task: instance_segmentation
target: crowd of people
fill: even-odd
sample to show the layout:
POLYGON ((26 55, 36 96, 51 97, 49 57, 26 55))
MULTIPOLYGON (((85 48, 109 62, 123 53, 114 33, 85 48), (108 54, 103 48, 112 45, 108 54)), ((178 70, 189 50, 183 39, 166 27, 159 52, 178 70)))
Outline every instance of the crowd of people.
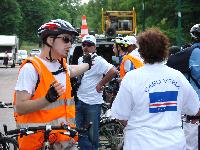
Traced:
MULTIPOLYGON (((185 135, 182 126, 181 115, 187 115, 193 116, 200 115, 200 103, 198 93, 199 88, 193 82, 200 83, 199 55, 200 51, 200 25, 195 25, 190 32, 194 40, 192 51, 188 61, 191 74, 187 74, 192 78, 192 81, 188 80, 181 72, 169 65, 168 57, 176 55, 177 51, 169 53, 169 38, 157 28, 148 29, 137 36, 128 36, 121 38, 116 38, 113 51, 119 59, 120 66, 118 71, 116 67, 108 62, 96 53, 96 38, 92 35, 83 36, 82 43, 83 56, 79 57, 77 65, 70 65, 66 63, 66 58, 75 38, 79 34, 68 21, 56 19, 43 24, 38 30, 38 34, 43 44, 41 54, 35 57, 26 59, 22 64, 19 71, 18 78, 15 89, 14 104, 15 110, 14 114, 16 122, 17 128, 23 128, 49 124, 54 125, 65 123, 73 127, 83 128, 92 122, 92 126, 87 134, 78 137, 78 147, 82 150, 98 150, 99 144, 99 127, 101 108, 101 104, 104 102, 102 96, 104 86, 115 76, 119 74, 120 87, 117 95, 112 105, 111 111, 112 117, 116 118, 125 125, 124 134, 124 150, 187 150, 192 150, 191 146, 197 148, 198 131, 197 126, 188 122, 185 126, 185 135), (80 82, 76 92, 76 100, 74 101, 70 79, 77 76, 80 82)), ((36 150, 42 147, 40 140, 42 133, 38 133, 27 136, 18 138, 20 150, 36 150)), ((63 150, 65 149, 74 150, 78 149, 75 145, 76 139, 62 135, 59 131, 54 133, 57 137, 53 145, 53 149, 63 150)))

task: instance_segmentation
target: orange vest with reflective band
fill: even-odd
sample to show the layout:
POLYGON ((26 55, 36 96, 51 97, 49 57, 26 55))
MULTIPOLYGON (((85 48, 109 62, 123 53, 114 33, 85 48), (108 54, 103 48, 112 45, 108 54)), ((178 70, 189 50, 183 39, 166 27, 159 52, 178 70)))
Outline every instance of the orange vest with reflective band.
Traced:
POLYGON ((126 60, 130 60, 133 65, 134 65, 134 69, 136 69, 143 66, 144 64, 138 59, 134 57, 129 54, 124 56, 120 65, 120 78, 123 78, 124 77, 126 73, 124 68, 125 62, 126 60))
MULTIPOLYGON (((69 75, 67 71, 68 71, 65 60, 63 60, 63 65, 66 70, 66 92, 58 98, 58 100, 35 112, 30 113, 22 115, 17 114, 19 113, 14 112, 14 115, 16 122, 17 127, 20 128, 32 127, 43 126, 47 124, 54 125, 60 125, 61 123, 65 123, 72 126, 75 126, 75 105, 74 100, 71 96, 71 89, 72 91, 69 75)), ((39 75, 39 82, 35 92, 31 99, 32 100, 36 100, 39 98, 45 97, 46 94, 49 88, 51 83, 55 80, 56 80, 52 74, 46 67, 39 58, 35 57, 34 58, 30 58, 24 61, 21 66, 20 69, 28 62, 32 63, 32 64, 36 70, 39 75)), ((27 136, 23 136, 22 138, 18 137, 19 147, 20 145, 20 150, 35 150, 40 148, 43 146, 44 136, 43 132, 38 132, 40 133, 32 134, 27 136)), ((63 135, 59 133, 61 131, 54 131, 50 132, 56 134, 52 134, 52 141, 49 142, 53 142, 66 141, 71 140, 71 138, 65 135, 63 135)), ((16 97, 16 93, 14 93, 14 100, 13 104, 15 109, 16 97)), ((51 135, 50 138, 51 140, 51 135)))

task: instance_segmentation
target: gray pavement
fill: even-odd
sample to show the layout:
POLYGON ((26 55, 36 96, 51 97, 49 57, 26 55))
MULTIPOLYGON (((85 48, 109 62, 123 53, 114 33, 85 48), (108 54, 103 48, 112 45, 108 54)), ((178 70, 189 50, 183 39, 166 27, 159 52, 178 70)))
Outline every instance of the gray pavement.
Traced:
MULTIPOLYGON (((16 68, 7 68, 7 69, 3 67, 0 68, 0 101, 7 102, 12 102, 13 98, 13 94, 15 85, 16 83, 19 66, 16 66, 16 68)), ((8 130, 13 129, 15 129, 16 124, 15 123, 13 115, 13 109, 11 108, 0 108, 0 132, 3 132, 3 124, 6 124, 8 126, 8 130)))

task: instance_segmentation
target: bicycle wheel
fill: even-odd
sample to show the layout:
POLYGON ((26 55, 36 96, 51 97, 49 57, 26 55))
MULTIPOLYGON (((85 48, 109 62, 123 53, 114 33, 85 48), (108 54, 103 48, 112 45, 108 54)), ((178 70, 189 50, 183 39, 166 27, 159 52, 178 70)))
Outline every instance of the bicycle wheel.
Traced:
POLYGON ((102 150, 106 149, 117 150, 121 149, 121 148, 123 144, 123 132, 124 126, 120 123, 115 120, 106 119, 106 121, 101 122, 99 132, 99 149, 102 150))
POLYGON ((1 137, 0 140, 0 150, 19 150, 18 143, 15 139, 8 137, 1 137))

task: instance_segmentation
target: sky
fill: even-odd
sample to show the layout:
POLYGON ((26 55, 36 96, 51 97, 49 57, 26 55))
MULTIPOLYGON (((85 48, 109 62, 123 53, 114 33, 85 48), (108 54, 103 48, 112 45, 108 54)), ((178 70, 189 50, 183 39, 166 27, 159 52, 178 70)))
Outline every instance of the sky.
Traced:
POLYGON ((81 0, 82 4, 84 3, 88 3, 89 0, 81 0))

